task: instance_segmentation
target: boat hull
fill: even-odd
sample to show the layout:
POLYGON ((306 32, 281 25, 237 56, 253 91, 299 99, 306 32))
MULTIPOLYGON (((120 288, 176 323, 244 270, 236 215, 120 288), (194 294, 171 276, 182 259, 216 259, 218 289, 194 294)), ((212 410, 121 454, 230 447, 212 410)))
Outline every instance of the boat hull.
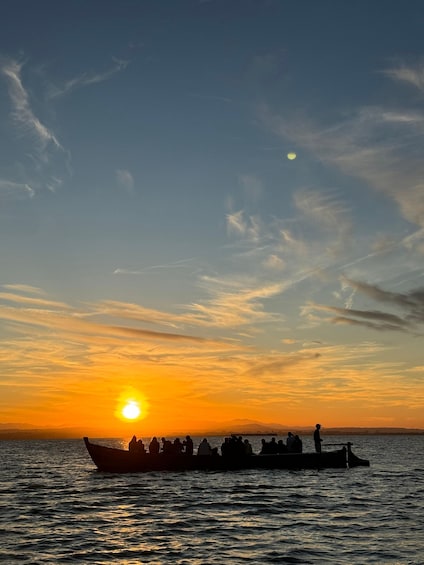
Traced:
POLYGON ((157 455, 141 454, 91 443, 86 436, 84 441, 91 458, 99 471, 115 473, 133 473, 159 471, 188 471, 195 470, 218 471, 231 471, 245 469, 286 469, 290 470, 307 469, 340 468, 359 466, 369 466, 369 461, 361 459, 352 453, 349 445, 337 450, 319 453, 294 453, 240 456, 235 457, 187 455, 166 455, 161 453, 157 455))

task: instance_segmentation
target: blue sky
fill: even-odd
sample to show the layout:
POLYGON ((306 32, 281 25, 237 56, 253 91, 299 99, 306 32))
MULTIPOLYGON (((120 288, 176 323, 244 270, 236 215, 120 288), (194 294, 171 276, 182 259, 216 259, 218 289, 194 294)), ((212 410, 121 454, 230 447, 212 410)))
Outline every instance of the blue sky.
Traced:
MULTIPOLYGON (((152 417, 166 412, 176 427, 194 402, 199 408, 198 422, 237 417, 305 424, 305 414, 337 424, 423 426, 424 401, 422 344, 424 315, 424 162, 424 51, 422 42, 423 2, 263 1, 77 1, 69 2, 5 0, 0 7, 0 364, 3 421, 35 421, 48 405, 52 423, 69 422, 72 402, 97 387, 116 396, 126 384, 147 397, 152 417), (173 391, 164 400, 153 400, 161 389, 173 391), (174 399, 180 410, 168 411, 174 399)), ((105 410, 110 398, 102 392, 97 404, 105 410)))

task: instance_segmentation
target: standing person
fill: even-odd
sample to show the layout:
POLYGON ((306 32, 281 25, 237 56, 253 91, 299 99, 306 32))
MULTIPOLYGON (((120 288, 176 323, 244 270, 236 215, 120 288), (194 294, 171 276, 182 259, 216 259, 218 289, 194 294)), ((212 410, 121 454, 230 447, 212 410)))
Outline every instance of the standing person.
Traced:
POLYGON ((315 447, 315 449, 317 453, 321 453, 321 444, 322 440, 320 436, 320 430, 321 426, 320 424, 316 424, 316 428, 313 435, 314 439, 315 447))

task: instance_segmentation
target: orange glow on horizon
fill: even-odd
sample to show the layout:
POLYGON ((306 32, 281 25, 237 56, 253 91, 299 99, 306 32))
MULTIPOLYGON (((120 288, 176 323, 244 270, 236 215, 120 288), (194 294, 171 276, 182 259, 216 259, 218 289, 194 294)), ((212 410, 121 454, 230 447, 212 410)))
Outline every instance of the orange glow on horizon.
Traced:
MULTIPOLYGON (((19 405, 13 406, 16 390, 11 387, 9 395, 3 397, 2 420, 6 423, 24 423, 34 428, 63 429, 69 428, 78 429, 78 435, 91 435, 95 437, 113 437, 196 434, 209 430, 231 431, 232 426, 243 425, 248 422, 288 426, 294 431, 300 428, 312 427, 319 421, 325 430, 334 427, 357 427, 370 428, 389 427, 424 428, 419 394, 412 396, 410 390, 399 377, 386 378, 384 390, 379 387, 378 370, 343 369, 343 382, 351 385, 344 388, 339 386, 341 367, 338 351, 327 350, 327 355, 312 361, 304 359, 301 379, 298 371, 287 370, 283 380, 279 377, 265 381, 261 374, 266 356, 249 357, 249 372, 240 357, 229 357, 224 364, 208 365, 200 380, 197 362, 191 365, 188 353, 174 366, 146 361, 142 365, 137 361, 126 362, 109 356, 100 348, 101 356, 96 357, 96 365, 87 367, 82 364, 71 372, 55 372, 54 378, 43 374, 43 394, 39 393, 39 387, 27 387, 19 405), (137 417, 128 418, 135 406, 141 411, 137 417), (54 387, 59 381, 63 384, 59 395, 54 387), (129 412, 123 410, 129 405, 133 406, 129 412), (334 355, 334 367, 329 363, 334 355), (311 382, 314 392, 311 396, 311 382), (235 376, 229 380, 228 374, 235 376)), ((273 362, 280 355, 272 354, 268 358, 273 362)))

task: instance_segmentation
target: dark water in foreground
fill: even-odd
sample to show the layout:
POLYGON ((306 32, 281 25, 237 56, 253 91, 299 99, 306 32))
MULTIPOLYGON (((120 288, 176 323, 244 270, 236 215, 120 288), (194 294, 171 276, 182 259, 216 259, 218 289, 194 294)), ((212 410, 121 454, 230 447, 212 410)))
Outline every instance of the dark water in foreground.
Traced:
MULTIPOLYGON (((424 436, 359 436, 349 438, 357 455, 371 460, 371 467, 346 470, 282 471, 194 472, 128 475, 109 475, 96 472, 81 440, 45 441, 1 441, 0 496, 0 561, 6 563, 57 564, 66 563, 169 564, 362 564, 424 564, 424 436)), ((213 445, 220 445, 222 438, 210 439, 213 445)), ((312 447, 308 438, 303 444, 306 451, 312 447)), ((344 440, 326 436, 327 443, 344 440)), ((251 438, 253 445, 258 447, 260 438, 251 438)), ((109 441, 109 445, 121 443, 109 441)))

